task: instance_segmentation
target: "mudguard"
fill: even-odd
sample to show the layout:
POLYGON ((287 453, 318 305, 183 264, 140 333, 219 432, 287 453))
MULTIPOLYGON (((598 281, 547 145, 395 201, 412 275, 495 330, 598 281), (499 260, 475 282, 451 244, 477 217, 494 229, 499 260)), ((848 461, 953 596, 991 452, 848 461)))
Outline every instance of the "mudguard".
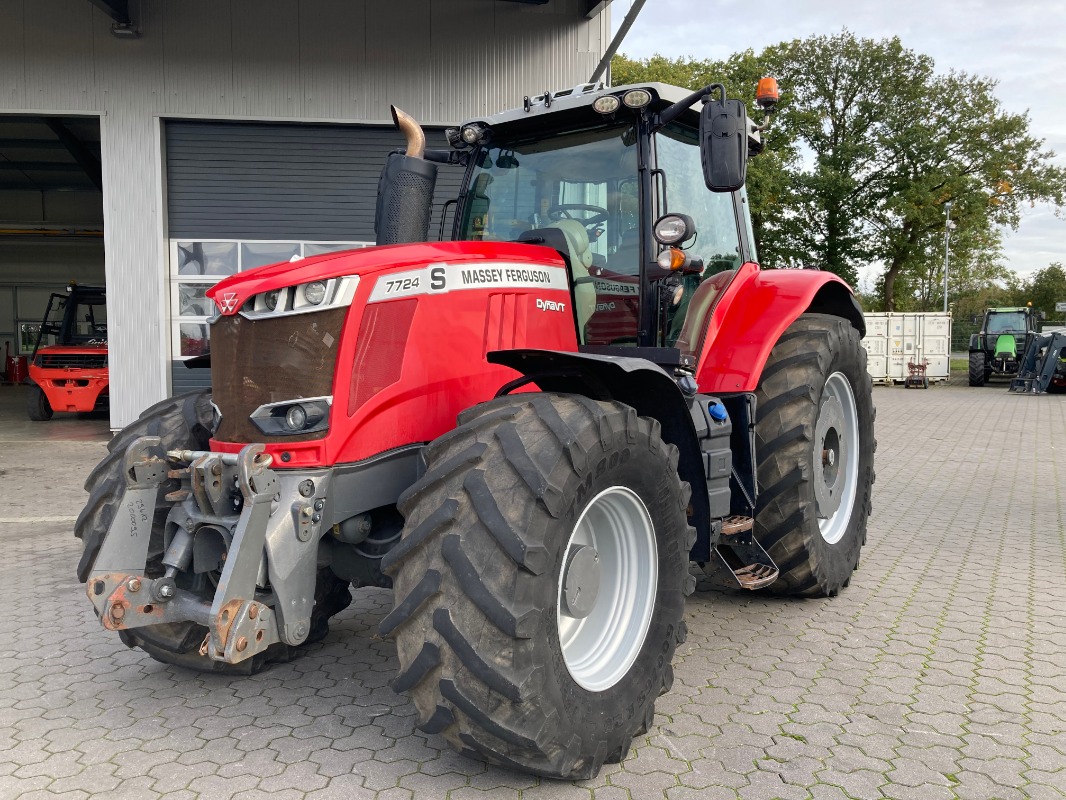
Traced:
POLYGON ((850 287, 835 274, 814 270, 760 270, 756 264, 748 262, 742 266, 715 306, 700 340, 697 355, 696 378, 700 391, 711 394, 755 391, 771 350, 788 327, 803 313, 824 313, 846 318, 864 337, 865 325, 861 310, 850 287))
MULTIPOLYGON (((527 349, 490 352, 487 356, 488 363, 505 365, 521 373, 543 391, 581 394, 596 400, 614 400, 630 406, 640 415, 654 418, 660 423, 662 440, 679 448, 678 474, 693 487, 706 486, 706 474, 688 404, 673 378, 655 363, 639 358, 527 349)), ((691 521, 698 534, 692 553, 693 560, 706 560, 709 556, 710 519, 708 495, 705 491, 693 491, 691 521)))

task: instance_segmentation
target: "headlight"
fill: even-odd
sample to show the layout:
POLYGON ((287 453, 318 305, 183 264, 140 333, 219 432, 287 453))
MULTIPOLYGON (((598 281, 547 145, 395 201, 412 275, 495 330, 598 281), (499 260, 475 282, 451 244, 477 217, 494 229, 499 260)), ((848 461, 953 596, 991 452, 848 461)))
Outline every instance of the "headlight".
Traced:
POLYGON ((297 404, 289 407, 285 416, 285 423, 292 431, 297 432, 303 430, 307 421, 307 413, 302 405, 297 404))
POLYGON ((351 275, 325 280, 319 280, 260 293, 251 298, 242 308, 239 313, 249 319, 305 313, 350 305, 358 284, 358 276, 351 275))
POLYGON ((249 418, 263 434, 281 436, 312 433, 328 429, 330 408, 332 403, 332 396, 326 397, 302 398, 265 404, 256 409, 249 418))
POLYGON ((668 214, 659 218, 654 225, 654 236, 659 243, 666 245, 673 245, 682 243, 690 239, 696 232, 693 220, 685 214, 668 214))
POLYGON ((326 299, 327 287, 325 283, 320 281, 314 281, 303 286, 303 295, 307 302, 315 306, 319 305, 326 299))

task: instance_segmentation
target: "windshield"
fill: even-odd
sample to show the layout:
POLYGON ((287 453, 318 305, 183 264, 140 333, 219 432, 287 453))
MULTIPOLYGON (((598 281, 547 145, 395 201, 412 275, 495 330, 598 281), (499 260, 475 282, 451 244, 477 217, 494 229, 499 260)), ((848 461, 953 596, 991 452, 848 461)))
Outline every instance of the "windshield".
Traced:
POLYGON ((569 133, 539 140, 493 143, 478 152, 457 236, 463 240, 516 240, 529 230, 553 228, 563 232, 572 274, 579 341, 594 344, 633 344, 637 338, 640 259, 640 231, 638 165, 635 127, 629 124, 569 133))
POLYGON ((1023 312, 993 312, 988 315, 987 333, 992 334, 996 334, 1008 332, 1026 332, 1025 317, 1023 312))
MULTIPOLYGON (((682 245, 693 267, 692 273, 683 277, 680 291, 675 288, 667 303, 666 346, 677 345, 691 308, 700 308, 700 320, 693 320, 692 324, 702 324, 714 301, 729 283, 727 279, 708 281, 714 275, 735 269, 742 264, 741 247, 732 194, 709 192, 704 182, 697 130, 673 123, 656 135, 655 150, 659 181, 657 196, 659 205, 655 213, 656 218, 664 213, 679 213, 692 217, 696 232, 694 237, 682 245), (700 301, 692 303, 697 291, 702 286, 700 301), (663 209, 662 197, 665 193, 666 204, 663 209)), ((693 336, 685 336, 681 349, 697 345, 697 339, 693 336)))

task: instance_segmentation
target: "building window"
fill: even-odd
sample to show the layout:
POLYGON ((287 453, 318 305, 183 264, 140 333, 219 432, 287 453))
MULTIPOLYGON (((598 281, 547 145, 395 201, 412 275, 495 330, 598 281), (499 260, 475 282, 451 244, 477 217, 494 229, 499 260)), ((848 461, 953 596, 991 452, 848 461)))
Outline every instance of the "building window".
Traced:
POLYGON ((291 241, 207 240, 194 241, 171 240, 170 246, 171 282, 171 349, 174 360, 184 360, 209 352, 209 319, 214 315, 214 304, 206 295, 207 290, 224 278, 242 271, 291 259, 296 256, 307 257, 336 251, 373 246, 373 242, 313 242, 291 241))

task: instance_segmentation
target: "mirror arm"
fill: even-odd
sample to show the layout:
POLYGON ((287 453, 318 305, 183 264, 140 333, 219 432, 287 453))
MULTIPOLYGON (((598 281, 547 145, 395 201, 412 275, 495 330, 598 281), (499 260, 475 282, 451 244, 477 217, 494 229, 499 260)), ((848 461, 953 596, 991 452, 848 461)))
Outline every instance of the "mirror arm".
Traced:
POLYGON ((715 83, 702 88, 670 106, 658 114, 652 125, 652 133, 656 132, 676 119, 683 113, 700 101, 710 96, 716 88, 720 91, 722 99, 726 98, 725 87, 720 83, 715 83))

